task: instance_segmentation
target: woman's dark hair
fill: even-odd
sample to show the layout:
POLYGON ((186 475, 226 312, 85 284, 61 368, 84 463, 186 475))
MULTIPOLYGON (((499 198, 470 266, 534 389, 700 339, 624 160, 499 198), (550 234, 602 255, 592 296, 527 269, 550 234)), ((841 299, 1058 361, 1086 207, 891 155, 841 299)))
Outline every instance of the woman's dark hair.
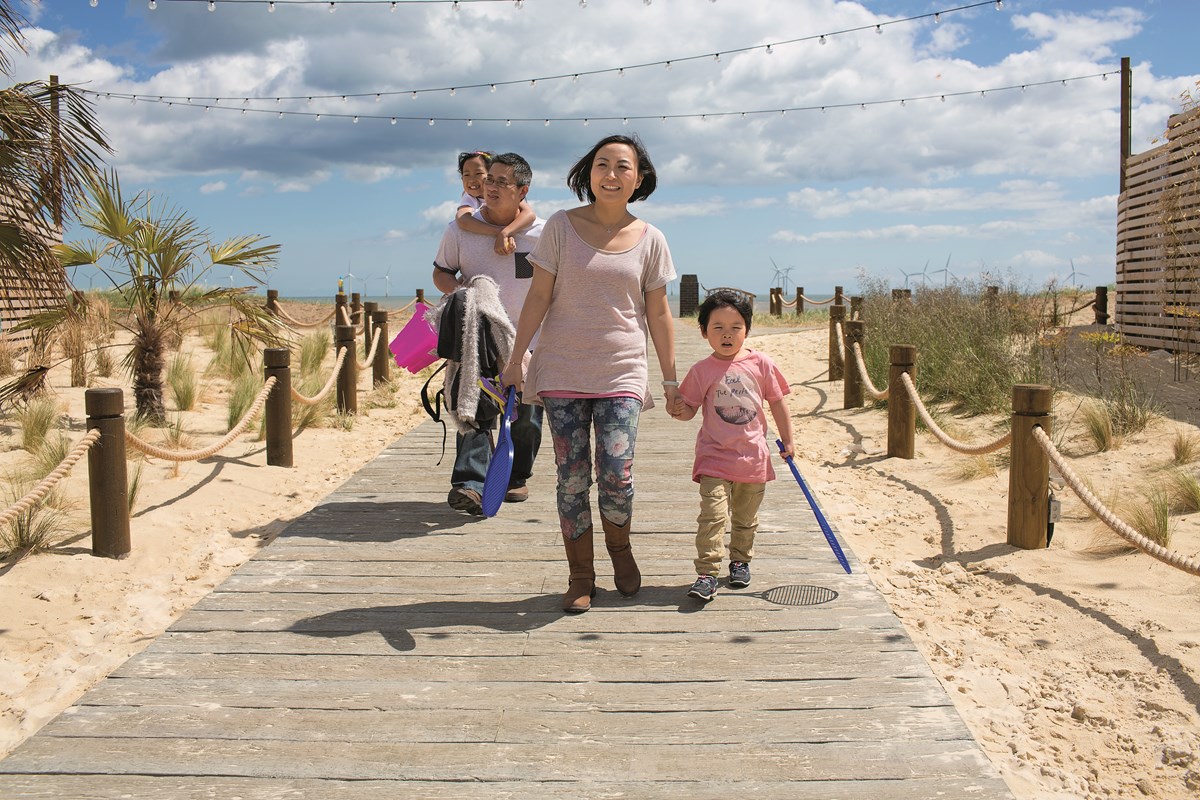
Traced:
POLYGON ((590 184, 590 172, 597 153, 600 149, 609 144, 622 144, 630 146, 635 152, 637 159, 637 168, 641 181, 630 198, 629 203, 645 199, 651 195, 657 184, 656 172, 648 153, 638 137, 617 134, 605 137, 593 146, 570 170, 567 177, 567 185, 581 201, 585 199, 594 203, 596 198, 590 184))
POLYGON ((744 320, 748 334, 752 325, 753 307, 752 302, 746 294, 724 290, 716 290, 706 296, 705 300, 701 303, 698 309, 698 319, 702 332, 707 336, 707 326, 710 315, 715 309, 727 307, 735 309, 744 320))
POLYGON ((470 152, 461 152, 458 156, 458 170, 460 174, 466 161, 475 157, 482 157, 484 162, 485 169, 490 166, 494 157, 493 153, 486 151, 474 151, 470 152))

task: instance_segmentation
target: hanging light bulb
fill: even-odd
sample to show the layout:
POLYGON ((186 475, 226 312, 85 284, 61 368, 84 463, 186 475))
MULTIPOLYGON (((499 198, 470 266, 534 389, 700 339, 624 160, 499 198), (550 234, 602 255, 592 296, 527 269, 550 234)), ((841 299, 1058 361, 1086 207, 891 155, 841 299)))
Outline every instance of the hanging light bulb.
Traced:
POLYGON ((773 49, 772 45, 768 44, 766 47, 766 53, 769 54, 773 54, 773 49))
POLYGON ((496 91, 496 84, 490 84, 489 88, 491 93, 495 93, 496 91))
POLYGON ((996 10, 1002 10, 1003 6, 1003 0, 996 0, 995 5, 996 10))
POLYGON ((207 7, 208 11, 213 12, 216 10, 216 5, 215 0, 208 0, 208 5, 207 7))
POLYGON ((397 118, 395 117, 391 117, 390 120, 390 124, 392 125, 396 125, 397 123, 397 118))
POLYGON ((719 62, 721 61, 721 55, 719 52, 714 54, 714 61, 719 62))
POLYGON ((395 12, 397 7, 397 3, 396 0, 392 0, 390 4, 390 11, 394 13, 395 12))
POLYGON ((645 6, 649 6, 652 4, 652 0, 644 0, 644 4, 645 6))
POLYGON ((329 13, 333 14, 336 10, 336 3, 334 2, 330 2, 329 5, 329 13))
POLYGON ((206 105, 204 107, 204 112, 207 113, 210 109, 210 107, 206 105))
POLYGON ((354 124, 356 124, 360 121, 358 115, 354 115, 352 120, 354 124))
POLYGON ((511 119, 505 121, 506 128, 507 127, 511 127, 511 119))
POLYGON ((579 0, 579 7, 582 8, 586 8, 587 6, 587 0, 579 0))
POLYGON ((940 23, 941 17, 941 12, 936 12, 934 15, 934 20, 935 24, 936 24, 940 23))
POLYGON ((672 68, 672 62, 668 60, 665 64, 666 71, 667 70, 671 70, 672 68))
POLYGON ((281 119, 283 118, 284 114, 282 111, 279 111, 278 114, 278 118, 281 119))
POLYGON ((1101 75, 1102 81, 1107 81, 1108 79, 1108 73, 1104 73, 1101 75))
POLYGON ((579 79, 579 75, 575 73, 572 77, 572 83, 578 83, 579 79))
POLYGON ((943 104, 945 101, 945 95, 941 95, 940 98, 940 100, 943 104))
POLYGON ((875 32, 880 35, 884 32, 883 31, 881 25, 877 24, 875 27, 875 32))
POLYGON ((530 86, 531 88, 536 86, 536 79, 531 79, 530 82, 530 86))
POLYGON ((584 127, 586 127, 590 125, 590 121, 588 118, 584 118, 583 123, 584 127))
POLYGON ((157 9, 157 4, 156 0, 149 0, 148 5, 149 10, 153 11, 157 9))
POLYGON ((545 119, 544 122, 544 127, 548 127, 550 125, 550 121, 549 119, 545 119))
POLYGON ((320 114, 316 114, 315 117, 315 121, 320 121, 322 115, 320 114))
POLYGON ((241 111, 241 113, 243 116, 245 115, 247 110, 244 107, 241 111))
POLYGON ((466 123, 468 127, 472 127, 473 125, 473 120, 471 119, 467 119, 466 123))
POLYGON ((826 45, 826 39, 825 35, 821 35, 819 39, 819 43, 822 45, 826 45))
POLYGON ((381 94, 377 93, 375 96, 375 102, 380 104, 381 100, 381 94))
POLYGON ((523 0, 514 0, 515 5, 518 10, 523 9, 523 0))
POLYGON ((449 91, 450 96, 455 96, 456 94, 456 88, 452 87, 449 91))
POLYGON ((428 123, 428 125, 432 127, 433 126, 435 125, 435 119, 433 118, 429 118, 428 123))
POLYGON ((98 0, 89 0, 89 5, 94 8, 98 6, 98 0))
POLYGON ((623 118, 622 123, 624 125, 628 125, 628 118, 626 117, 627 118, 623 118))
POLYGON ((905 107, 906 105, 906 101, 903 99, 900 100, 900 105, 901 107, 905 107))
POLYGON ((268 13, 274 13, 276 9, 276 5, 274 1, 275 0, 271 0, 268 4, 268 13))
POLYGON ((346 95, 342 95, 341 97, 341 101, 344 105, 347 101, 347 97, 346 95))
POLYGON ((414 91, 411 92, 411 98, 412 100, 416 100, 418 96, 418 92, 414 90, 414 91))
POLYGON ((460 9, 459 2, 458 0, 454 0, 452 7, 455 12, 458 12, 460 9))
POLYGON ((305 103, 309 106, 311 106, 313 102, 313 99, 310 95, 307 99, 307 103, 305 103))
POLYGON ((618 70, 618 76, 620 77, 624 77, 625 72, 623 67, 618 70))

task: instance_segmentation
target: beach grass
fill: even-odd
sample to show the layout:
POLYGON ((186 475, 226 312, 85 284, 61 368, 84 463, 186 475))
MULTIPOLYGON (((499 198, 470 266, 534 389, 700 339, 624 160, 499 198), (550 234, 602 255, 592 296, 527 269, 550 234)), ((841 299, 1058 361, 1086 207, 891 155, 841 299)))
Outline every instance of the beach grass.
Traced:
POLYGON ((21 447, 31 453, 36 452, 44 443, 49 432, 59 420, 60 415, 56 401, 48 395, 41 395, 34 398, 14 413, 21 432, 21 447))

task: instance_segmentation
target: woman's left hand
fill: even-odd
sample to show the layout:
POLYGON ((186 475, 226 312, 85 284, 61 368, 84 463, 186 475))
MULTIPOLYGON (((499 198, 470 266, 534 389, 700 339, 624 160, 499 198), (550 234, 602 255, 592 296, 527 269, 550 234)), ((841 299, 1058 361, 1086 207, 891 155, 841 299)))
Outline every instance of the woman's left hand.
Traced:
POLYGON ((675 386, 668 386, 663 387, 667 410, 670 414, 672 409, 675 409, 680 398, 679 389, 675 386))

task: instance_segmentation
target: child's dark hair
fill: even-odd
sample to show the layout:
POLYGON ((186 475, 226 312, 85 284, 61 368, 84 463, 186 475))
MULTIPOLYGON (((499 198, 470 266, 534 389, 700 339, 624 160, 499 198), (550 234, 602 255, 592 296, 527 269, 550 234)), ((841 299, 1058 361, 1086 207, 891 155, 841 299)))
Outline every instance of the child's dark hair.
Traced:
POLYGON ((744 320, 747 334, 752 326, 753 307, 752 302, 747 294, 722 289, 711 292, 698 307, 698 319, 702 332, 707 336, 707 326, 710 315, 715 309, 728 307, 736 310, 744 320))
POLYGON ((460 174, 466 161, 475 157, 482 157, 485 168, 490 167, 494 157, 493 153, 486 151, 473 151, 471 152, 461 152, 458 156, 458 170, 460 174))

